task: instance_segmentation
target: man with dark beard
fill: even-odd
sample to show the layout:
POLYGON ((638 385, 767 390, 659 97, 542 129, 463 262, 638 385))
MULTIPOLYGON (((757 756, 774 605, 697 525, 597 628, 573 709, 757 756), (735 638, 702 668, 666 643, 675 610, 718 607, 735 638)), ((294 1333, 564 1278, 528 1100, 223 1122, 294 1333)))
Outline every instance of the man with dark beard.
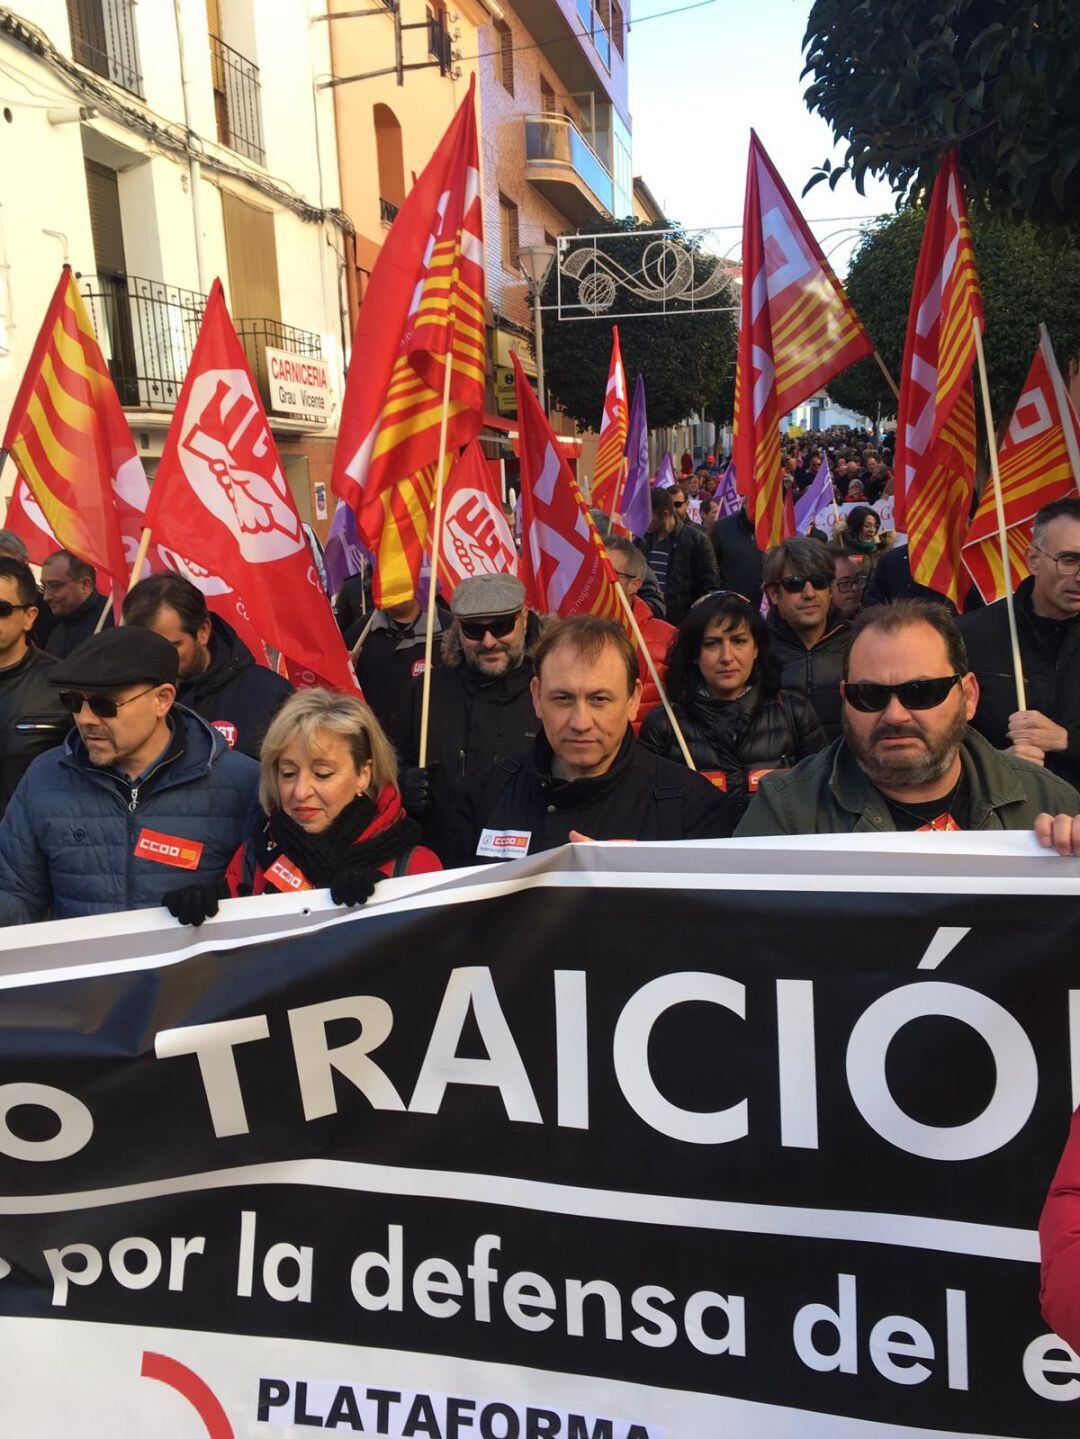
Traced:
POLYGON ((1051 818, 1080 814, 1080 793, 1045 769, 996 750, 968 725, 978 705, 978 682, 969 667, 963 641, 952 617, 943 606, 915 599, 864 610, 856 619, 844 663, 842 737, 788 771, 766 777, 737 830, 739 836, 822 833, 1029 829, 1043 816, 1042 829, 1051 818))

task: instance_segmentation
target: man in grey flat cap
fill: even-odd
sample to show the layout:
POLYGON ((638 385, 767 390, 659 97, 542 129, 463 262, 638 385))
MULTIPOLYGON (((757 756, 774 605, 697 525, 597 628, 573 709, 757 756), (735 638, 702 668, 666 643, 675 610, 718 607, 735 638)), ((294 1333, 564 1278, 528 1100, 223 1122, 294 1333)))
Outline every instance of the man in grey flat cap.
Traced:
POLYGON ((539 637, 539 622, 525 604, 525 587, 518 578, 505 574, 486 574, 464 580, 456 587, 451 602, 452 623, 442 637, 442 664, 432 672, 426 766, 419 768, 422 694, 422 675, 412 682, 411 704, 403 744, 402 794, 407 811, 424 825, 426 842, 441 855, 454 845, 454 806, 463 782, 507 757, 515 757, 531 745, 539 726, 529 689, 534 671, 527 652, 539 637))

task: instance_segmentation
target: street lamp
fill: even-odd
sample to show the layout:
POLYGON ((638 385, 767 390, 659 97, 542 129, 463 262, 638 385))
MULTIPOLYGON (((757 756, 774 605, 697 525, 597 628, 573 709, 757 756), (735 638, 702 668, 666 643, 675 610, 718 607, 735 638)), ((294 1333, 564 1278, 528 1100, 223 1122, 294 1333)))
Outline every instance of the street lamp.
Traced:
POLYGON ((537 390, 541 407, 546 413, 542 334, 541 293, 556 254, 555 247, 547 244, 538 244, 518 249, 519 266, 532 287, 534 315, 534 343, 537 373, 537 390))

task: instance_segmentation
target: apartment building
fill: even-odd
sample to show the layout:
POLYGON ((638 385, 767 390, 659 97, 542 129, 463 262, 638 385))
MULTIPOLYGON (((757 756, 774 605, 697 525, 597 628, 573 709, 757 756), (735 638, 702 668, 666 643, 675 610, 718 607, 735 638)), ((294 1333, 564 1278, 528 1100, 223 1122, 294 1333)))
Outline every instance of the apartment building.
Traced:
MULTIPOLYGON (((322 0, 20 0, 17 9, 0 4, 0 417, 7 416, 63 261, 70 262, 86 299, 141 455, 151 476, 183 381, 210 286, 218 276, 262 395, 300 512, 322 531, 330 513, 329 476, 349 331, 345 245, 351 226, 340 209, 333 92, 315 87, 331 70, 330 40, 322 0), (316 361, 327 382, 305 396, 274 379, 290 361, 316 361)), ((0 476, 0 499, 8 494, 15 478, 9 462, 0 476)))

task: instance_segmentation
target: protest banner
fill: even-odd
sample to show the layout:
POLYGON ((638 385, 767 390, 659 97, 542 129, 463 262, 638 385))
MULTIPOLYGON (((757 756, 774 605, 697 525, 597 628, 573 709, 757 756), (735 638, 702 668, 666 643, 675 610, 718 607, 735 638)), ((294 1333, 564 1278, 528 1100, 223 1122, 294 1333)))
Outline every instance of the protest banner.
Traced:
POLYGON ((51 1439, 73 1434, 257 1436, 280 1430, 472 1439, 892 1439, 955 1435, 1047 1439, 1076 1434, 1080 1362, 1039 1317, 1036 1223, 1080 1083, 1077 863, 1037 852, 1030 837, 959 835, 670 845, 582 845, 502 867, 386 882, 367 909, 344 915, 320 892, 232 902, 198 935, 150 912, 10 930, 0 976, 0 1329, 5 1433, 51 1439))

